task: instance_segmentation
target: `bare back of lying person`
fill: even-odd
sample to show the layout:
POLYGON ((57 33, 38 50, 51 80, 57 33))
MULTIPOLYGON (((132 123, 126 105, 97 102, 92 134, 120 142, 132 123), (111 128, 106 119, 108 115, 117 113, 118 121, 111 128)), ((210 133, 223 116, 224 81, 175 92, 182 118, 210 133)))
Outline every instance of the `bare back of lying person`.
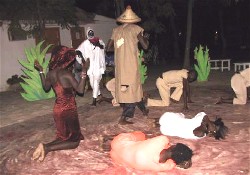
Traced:
POLYGON ((114 136, 110 136, 109 139, 112 140, 110 144, 110 156, 114 163, 123 166, 127 168, 132 168, 137 170, 152 171, 159 172, 172 170, 176 167, 184 168, 186 169, 191 167, 192 163, 191 159, 193 154, 192 150, 187 146, 181 143, 178 143, 174 145, 170 145, 168 137, 162 135, 150 138, 146 138, 146 134, 140 131, 135 131, 128 133, 122 133, 118 135, 114 136))
POLYGON ((52 52, 51 59, 49 65, 49 71, 45 77, 43 68, 37 60, 34 63, 34 67, 39 71, 42 84, 44 90, 49 91, 52 87, 56 95, 55 106, 54 104, 53 114, 56 127, 56 139, 51 142, 46 144, 40 143, 37 148, 33 154, 32 160, 43 161, 45 157, 49 152, 59 150, 73 149, 79 146, 80 140, 83 140, 84 138, 81 132, 80 127, 78 116, 76 103, 75 98, 75 92, 82 94, 84 93, 85 82, 86 78, 86 71, 89 63, 82 64, 82 68, 81 79, 79 82, 75 79, 72 73, 73 65, 75 60, 76 54, 75 50, 64 46, 55 46, 52 52))

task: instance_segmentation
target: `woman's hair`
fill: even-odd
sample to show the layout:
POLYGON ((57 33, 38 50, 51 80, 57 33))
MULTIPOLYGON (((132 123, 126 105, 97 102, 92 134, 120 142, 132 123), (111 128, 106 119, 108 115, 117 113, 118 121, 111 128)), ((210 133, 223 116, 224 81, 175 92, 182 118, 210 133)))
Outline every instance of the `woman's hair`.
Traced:
POLYGON ((172 152, 171 157, 174 160, 177 165, 185 161, 191 160, 191 159, 193 155, 193 151, 187 146, 181 143, 177 143, 171 151, 172 152))
POLYGON ((51 57, 49 64, 49 70, 52 70, 56 68, 66 68, 70 65, 75 61, 76 54, 75 49, 66 47, 67 46, 57 45, 59 46, 55 46, 52 50, 51 57))
POLYGON ((227 136, 228 131, 228 127, 226 127, 222 121, 222 120, 221 118, 217 118, 213 123, 215 124, 216 128, 216 133, 214 135, 215 139, 219 140, 221 137, 221 139, 225 139, 226 134, 227 136))

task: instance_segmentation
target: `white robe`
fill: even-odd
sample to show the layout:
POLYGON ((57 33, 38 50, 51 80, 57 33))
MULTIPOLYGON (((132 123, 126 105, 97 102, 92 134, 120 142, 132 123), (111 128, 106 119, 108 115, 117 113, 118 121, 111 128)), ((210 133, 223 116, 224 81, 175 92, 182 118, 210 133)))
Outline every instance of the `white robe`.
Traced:
MULTIPOLYGON (((86 75, 89 75, 99 76, 103 74, 105 74, 104 73, 106 69, 105 56, 104 49, 100 49, 100 48, 95 46, 87 39, 79 45, 79 46, 76 50, 82 51, 81 52, 85 60, 89 58, 90 60, 90 65, 86 75)), ((81 58, 80 59, 77 55, 76 59, 80 64, 82 63, 81 58)), ((105 45, 103 41, 99 39, 100 45, 101 43, 104 47, 105 45)))
POLYGON ((165 112, 161 117, 159 121, 160 126, 160 130, 163 135, 171 136, 175 136, 187 139, 199 139, 203 137, 198 137, 193 134, 193 130, 201 125, 203 119, 206 114, 203 112, 198 113, 195 117, 194 117, 190 119, 184 117, 186 116, 182 113, 165 112))
MULTIPOLYGON (((88 68, 87 74, 89 78, 90 84, 93 90, 93 98, 97 98, 97 96, 101 94, 100 89, 100 82, 102 78, 102 74, 104 74, 106 69, 105 56, 104 49, 100 49, 99 47, 95 46, 94 46, 88 39, 83 42, 80 45, 76 50, 82 51, 81 52, 85 60, 85 62, 88 58, 90 61, 89 70, 88 68)), ((81 65, 82 61, 82 59, 77 56, 76 59, 81 65)), ((104 42, 103 41, 99 39, 100 44, 104 46, 105 46, 104 42)))

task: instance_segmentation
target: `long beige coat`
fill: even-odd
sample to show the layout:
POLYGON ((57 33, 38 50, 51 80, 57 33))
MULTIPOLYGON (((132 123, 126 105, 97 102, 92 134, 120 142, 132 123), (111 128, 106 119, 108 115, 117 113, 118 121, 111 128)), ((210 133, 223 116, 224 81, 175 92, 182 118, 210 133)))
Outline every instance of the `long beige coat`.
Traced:
POLYGON ((111 38, 114 42, 115 64, 116 90, 115 88, 116 101, 120 103, 133 103, 138 102, 142 100, 143 94, 140 76, 139 70, 138 59, 138 41, 137 36, 143 29, 137 25, 133 24, 124 24, 114 29, 111 38), (124 91, 121 91, 122 86, 126 86, 128 88, 124 91))

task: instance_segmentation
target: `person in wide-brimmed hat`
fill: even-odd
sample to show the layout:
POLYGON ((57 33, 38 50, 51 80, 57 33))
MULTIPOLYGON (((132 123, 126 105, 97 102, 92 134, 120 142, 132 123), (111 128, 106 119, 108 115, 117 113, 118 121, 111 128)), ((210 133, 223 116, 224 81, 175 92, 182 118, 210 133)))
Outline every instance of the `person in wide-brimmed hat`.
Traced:
POLYGON ((126 9, 116 20, 121 23, 136 23, 141 21, 141 17, 140 19, 133 11, 129 5, 126 9))
POLYGON ((138 47, 138 42, 140 43, 143 49, 147 49, 149 44, 148 38, 144 34, 144 29, 134 23, 140 22, 141 20, 133 11, 129 5, 124 12, 117 18, 117 21, 123 24, 113 29, 112 35, 107 45, 107 52, 113 50, 110 48, 114 48, 115 60, 115 75, 116 79, 115 84, 115 98, 118 103, 122 104, 123 110, 122 116, 120 120, 119 119, 119 124, 133 124, 127 119, 134 117, 135 108, 137 105, 144 115, 148 115, 148 111, 145 106, 142 100, 143 96, 142 84, 141 82, 138 61, 138 54, 139 56, 138 47))

